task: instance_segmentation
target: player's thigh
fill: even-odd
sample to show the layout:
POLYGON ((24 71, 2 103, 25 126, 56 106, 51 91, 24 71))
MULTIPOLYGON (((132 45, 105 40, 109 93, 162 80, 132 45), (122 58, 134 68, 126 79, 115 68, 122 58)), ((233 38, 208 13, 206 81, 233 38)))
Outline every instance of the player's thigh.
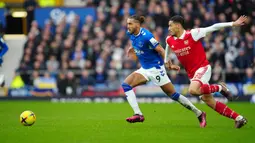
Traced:
POLYGON ((208 84, 211 77, 211 67, 212 66, 208 65, 207 66, 199 68, 195 73, 194 77, 191 80, 190 86, 189 88, 189 92, 192 94, 197 95, 201 94, 200 91, 200 87, 204 84, 208 84))
POLYGON ((194 75, 192 79, 190 80, 193 81, 197 81, 203 84, 208 84, 211 77, 211 70, 212 70, 210 65, 209 65, 202 67, 197 70, 194 75))
POLYGON ((148 81, 144 76, 144 75, 141 74, 137 72, 134 72, 132 73, 123 81, 132 87, 136 87, 136 86, 144 84, 148 81))

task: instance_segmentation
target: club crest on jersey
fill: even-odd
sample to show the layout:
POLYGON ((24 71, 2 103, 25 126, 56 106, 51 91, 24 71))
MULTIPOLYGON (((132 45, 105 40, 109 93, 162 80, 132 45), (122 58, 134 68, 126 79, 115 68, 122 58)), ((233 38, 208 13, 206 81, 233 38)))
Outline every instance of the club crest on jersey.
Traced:
POLYGON ((143 47, 143 42, 140 41, 138 44, 139 47, 143 47))
POLYGON ((186 45, 190 44, 189 43, 188 40, 185 40, 184 43, 186 45))

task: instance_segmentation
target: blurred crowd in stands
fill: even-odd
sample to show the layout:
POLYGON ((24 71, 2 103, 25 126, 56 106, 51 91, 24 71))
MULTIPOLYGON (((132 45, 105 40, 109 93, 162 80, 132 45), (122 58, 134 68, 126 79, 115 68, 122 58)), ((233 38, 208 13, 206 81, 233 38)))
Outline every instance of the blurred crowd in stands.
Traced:
MULTIPOLYGON (((58 84, 58 88, 61 93, 65 94, 67 85, 73 88, 80 86, 88 89, 99 88, 118 89, 124 77, 134 70, 141 66, 136 62, 126 56, 126 52, 131 44, 126 34, 126 18, 134 14, 143 15, 147 18, 143 26, 151 31, 159 42, 165 47, 165 39, 168 34, 168 22, 171 16, 177 15, 182 15, 185 19, 185 28, 188 29, 199 27, 205 27, 220 22, 227 22, 236 20, 241 15, 248 15, 248 20, 246 25, 240 28, 227 28, 211 34, 202 40, 207 56, 213 68, 213 72, 211 82, 216 83, 222 80, 228 82, 251 83, 255 84, 255 76, 254 72, 255 68, 255 13, 254 9, 255 4, 248 0, 199 0, 195 1, 181 0, 127 0, 123 1, 115 0, 87 0, 85 7, 94 7, 97 14, 96 18, 91 16, 81 17, 75 15, 67 17, 64 16, 60 19, 56 21, 46 21, 44 28, 38 26, 38 23, 34 20, 31 24, 27 42, 24 46, 24 54, 18 70, 21 74, 26 85, 34 85, 35 79, 39 77, 51 78, 55 79, 58 84), (80 23, 80 19, 85 19, 85 23, 80 23), (44 69, 48 72, 39 72, 44 69), (28 73, 25 71, 33 71, 28 73)), ((179 74, 169 71, 170 78, 174 84, 188 84, 189 82, 185 72, 179 74)), ((172 60, 176 64, 180 64, 175 56, 171 55, 172 60)))

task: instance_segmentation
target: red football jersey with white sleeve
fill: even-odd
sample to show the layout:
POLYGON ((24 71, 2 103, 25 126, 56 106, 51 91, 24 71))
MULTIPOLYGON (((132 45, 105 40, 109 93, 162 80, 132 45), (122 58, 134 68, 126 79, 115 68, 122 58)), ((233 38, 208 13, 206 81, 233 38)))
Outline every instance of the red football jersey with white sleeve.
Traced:
POLYGON ((196 71, 200 68, 208 65, 209 63, 209 61, 207 60, 205 52, 201 42, 199 39, 205 36, 205 33, 203 32, 200 33, 199 29, 193 29, 193 33, 191 35, 191 31, 184 31, 184 32, 180 38, 177 38, 173 36, 168 36, 166 39, 166 41, 169 47, 176 55, 178 59, 185 69, 188 74, 188 76, 191 80, 192 79, 196 71))

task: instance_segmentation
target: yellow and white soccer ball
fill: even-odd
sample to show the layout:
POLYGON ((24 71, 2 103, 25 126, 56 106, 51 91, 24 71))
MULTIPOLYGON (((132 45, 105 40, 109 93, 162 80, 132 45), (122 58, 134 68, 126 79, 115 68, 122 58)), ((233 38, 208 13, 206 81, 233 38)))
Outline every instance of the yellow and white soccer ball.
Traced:
POLYGON ((35 114, 31 111, 27 110, 27 111, 22 112, 20 116, 20 123, 25 126, 30 126, 34 124, 36 120, 36 118, 35 114))

